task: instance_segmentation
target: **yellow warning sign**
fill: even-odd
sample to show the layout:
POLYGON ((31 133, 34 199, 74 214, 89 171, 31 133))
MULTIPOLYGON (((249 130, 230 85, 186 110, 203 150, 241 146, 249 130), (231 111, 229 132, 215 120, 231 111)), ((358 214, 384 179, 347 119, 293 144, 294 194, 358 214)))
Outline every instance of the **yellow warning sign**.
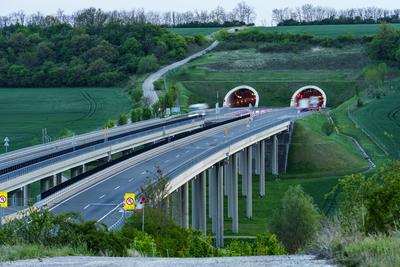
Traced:
POLYGON ((6 208, 8 207, 8 203, 7 192, 0 192, 0 207, 2 208, 6 208))
POLYGON ((135 210, 136 203, 135 198, 135 194, 133 193, 126 193, 124 197, 124 206, 125 210, 135 210))

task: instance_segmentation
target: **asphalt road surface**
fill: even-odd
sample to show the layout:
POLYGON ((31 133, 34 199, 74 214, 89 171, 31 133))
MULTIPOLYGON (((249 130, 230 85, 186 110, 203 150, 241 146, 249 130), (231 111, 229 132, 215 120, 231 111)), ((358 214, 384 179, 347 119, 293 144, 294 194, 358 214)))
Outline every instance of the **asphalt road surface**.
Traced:
POLYGON ((160 78, 169 71, 179 67, 189 62, 189 61, 194 59, 200 57, 217 46, 219 42, 218 41, 214 41, 210 46, 205 49, 190 56, 182 60, 169 65, 164 67, 156 72, 152 74, 144 81, 143 86, 143 94, 145 98, 149 99, 150 103, 150 105, 152 105, 158 101, 158 97, 154 89, 154 87, 153 82, 154 82, 160 78))
POLYGON ((55 267, 84 266, 97 267, 103 266, 108 267, 132 266, 149 267, 175 267, 179 266, 198 267, 246 267, 261 266, 296 267, 323 267, 336 266, 326 260, 320 260, 311 255, 283 255, 281 256, 266 256, 244 257, 229 257, 207 258, 147 258, 139 257, 135 258, 107 257, 60 257, 37 259, 0 263, 0 266, 18 267, 22 266, 55 267))

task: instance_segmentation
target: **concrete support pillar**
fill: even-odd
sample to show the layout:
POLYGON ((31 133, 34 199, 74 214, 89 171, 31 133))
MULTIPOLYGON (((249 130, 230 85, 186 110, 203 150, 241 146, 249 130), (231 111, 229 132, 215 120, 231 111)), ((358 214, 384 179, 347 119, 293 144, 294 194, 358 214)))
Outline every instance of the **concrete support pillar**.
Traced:
POLYGON ((213 168, 210 168, 207 170, 208 174, 208 217, 211 218, 212 218, 212 186, 213 172, 213 168))
POLYGON ((262 140, 260 143, 260 180, 259 191, 260 197, 264 197, 265 195, 265 172, 266 174, 265 165, 265 140, 262 140))
MULTIPOLYGON (((223 165, 224 171, 223 170, 224 176, 224 184, 226 185, 227 183, 228 176, 228 172, 229 166, 228 168, 227 164, 225 164, 223 165)), ((227 196, 228 194, 228 190, 226 186, 225 186, 224 189, 224 196, 227 196)))
POLYGON ((234 233, 238 233, 239 231, 238 216, 238 155, 237 153, 233 155, 232 156, 232 170, 231 175, 232 173, 231 180, 231 205, 232 225, 232 232, 234 233))
POLYGON ((227 177, 225 185, 224 183, 224 188, 227 188, 227 196, 228 206, 227 204, 228 210, 228 218, 232 218, 232 186, 231 188, 233 171, 232 169, 233 167, 233 156, 230 156, 228 159, 228 165, 226 169, 227 170, 227 174, 226 177, 227 177))
POLYGON ((254 145, 255 151, 255 159, 254 164, 255 162, 255 168, 254 166, 255 173, 256 175, 260 175, 260 142, 259 142, 254 145))
POLYGON ((216 242, 216 246, 219 247, 223 247, 224 245, 224 208, 223 181, 223 165, 220 165, 219 167, 217 183, 217 225, 216 242))
POLYGON ((240 156, 238 156, 239 158, 239 174, 242 175, 244 174, 244 169, 245 163, 244 158, 245 154, 244 151, 240 151, 238 155, 240 156))
POLYGON ((198 229, 198 194, 199 192, 197 184, 198 185, 197 177, 196 177, 191 180, 192 188, 191 187, 192 200, 192 206, 191 210, 192 216, 192 228, 197 229, 198 229))
POLYGON ((186 228, 187 230, 189 227, 189 185, 190 184, 186 183, 185 184, 181 186, 181 199, 182 221, 181 223, 182 227, 186 228))
POLYGON ((53 177, 53 176, 45 178, 44 178, 40 180, 40 192, 42 193, 48 190, 52 187, 53 177))
POLYGON ((107 162, 111 161, 112 160, 112 156, 111 152, 108 152, 107 155, 107 162))
POLYGON ((22 188, 23 194, 23 206, 25 206, 25 207, 29 205, 29 189, 30 185, 26 185, 22 188))
POLYGON ((206 188, 206 172, 204 172, 200 175, 199 186, 200 192, 199 196, 200 196, 199 202, 200 206, 199 215, 199 228, 203 233, 205 237, 207 233, 207 212, 206 193, 207 189, 206 188))
POLYGON ((218 195, 217 197, 218 191, 218 185, 219 169, 219 165, 215 165, 213 169, 212 168, 214 175, 213 174, 212 185, 212 232, 215 234, 217 234, 217 223, 218 217, 217 219, 218 213, 218 195))
POLYGON ((272 163, 272 173, 273 175, 277 175, 278 173, 278 138, 276 135, 272 137, 272 157, 271 155, 272 163))
POLYGON ((250 153, 250 157, 247 150, 247 148, 246 148, 243 154, 243 166, 242 183, 242 196, 246 196, 247 194, 247 179, 248 167, 248 163, 252 158, 250 153))
POLYGON ((247 151, 247 160, 248 158, 246 175, 247 177, 247 183, 246 206, 246 214, 247 218, 251 219, 252 217, 252 146, 250 146, 246 149, 247 151))
POLYGON ((82 166, 82 173, 88 172, 87 171, 87 166, 88 165, 84 164, 82 166))
POLYGON ((173 194, 173 206, 172 213, 173 219, 177 225, 179 225, 183 227, 182 222, 183 213, 182 210, 182 201, 181 197, 182 197, 181 191, 181 187, 180 186, 173 194))

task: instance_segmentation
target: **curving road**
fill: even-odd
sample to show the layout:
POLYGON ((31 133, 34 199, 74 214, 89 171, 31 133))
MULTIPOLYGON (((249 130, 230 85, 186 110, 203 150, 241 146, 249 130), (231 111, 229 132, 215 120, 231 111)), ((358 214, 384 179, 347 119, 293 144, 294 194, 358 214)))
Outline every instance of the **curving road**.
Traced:
POLYGON ((143 94, 145 98, 149 99, 150 105, 152 105, 158 101, 158 97, 154 89, 154 87, 153 83, 160 78, 169 71, 177 68, 183 65, 196 58, 200 57, 209 51, 215 48, 219 43, 218 41, 214 41, 210 46, 205 49, 194 54, 184 59, 164 67, 156 72, 152 74, 144 81, 143 86, 143 94))

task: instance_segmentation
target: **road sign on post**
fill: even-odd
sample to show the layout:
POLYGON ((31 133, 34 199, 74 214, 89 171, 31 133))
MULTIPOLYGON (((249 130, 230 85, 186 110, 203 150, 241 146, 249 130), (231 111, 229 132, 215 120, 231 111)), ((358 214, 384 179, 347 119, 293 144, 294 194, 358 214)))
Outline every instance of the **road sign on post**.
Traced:
POLYGON ((134 193, 126 193, 124 197, 124 209, 127 211, 134 211, 135 209, 136 204, 135 195, 134 193))
POLYGON ((8 137, 5 137, 4 142, 5 152, 7 153, 9 145, 10 140, 9 139, 8 137))
POLYGON ((8 201, 7 192, 0 192, 0 207, 3 208, 7 208, 8 206, 8 201))

